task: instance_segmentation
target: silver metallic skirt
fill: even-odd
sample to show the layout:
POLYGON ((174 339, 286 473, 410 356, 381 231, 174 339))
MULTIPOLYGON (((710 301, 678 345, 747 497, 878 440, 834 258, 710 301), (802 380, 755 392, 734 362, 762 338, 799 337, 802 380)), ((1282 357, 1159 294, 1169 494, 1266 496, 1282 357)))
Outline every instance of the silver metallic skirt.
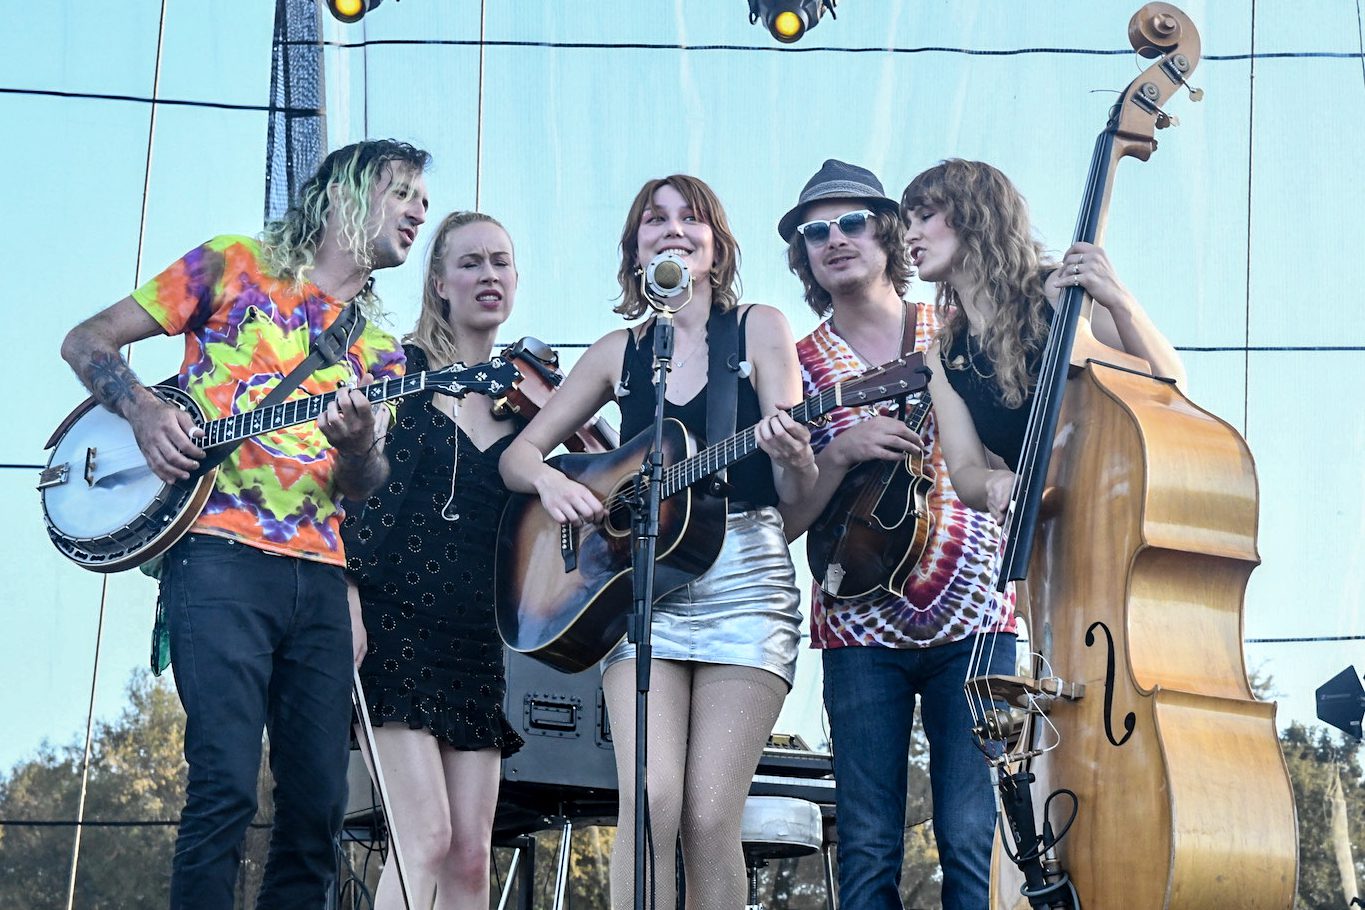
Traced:
MULTIPOLYGON (((698 579, 654 602, 651 641, 655 658, 753 667, 767 670, 783 678, 790 687, 793 682, 800 635, 799 592, 780 514, 774 506, 729 513, 723 549, 712 567, 698 579)), ((618 661, 635 658, 636 647, 624 639, 602 661, 603 670, 618 661)))

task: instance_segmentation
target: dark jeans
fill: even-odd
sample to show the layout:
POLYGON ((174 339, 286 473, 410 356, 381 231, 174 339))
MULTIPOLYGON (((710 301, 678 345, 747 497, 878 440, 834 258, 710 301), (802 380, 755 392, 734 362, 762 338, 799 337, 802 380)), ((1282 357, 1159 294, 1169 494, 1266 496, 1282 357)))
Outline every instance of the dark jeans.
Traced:
MULTIPOLYGON (((922 723, 929 744, 934 833, 943 870, 942 903, 944 910, 984 910, 988 907, 989 870, 996 815, 992 771, 970 734, 971 718, 963 685, 974 642, 970 639, 922 649, 901 649, 853 646, 823 650, 824 700, 830 723, 837 791, 838 873, 840 905, 857 910, 902 910, 899 888, 904 851, 908 755, 916 696, 920 699, 922 723)), ((1015 635, 997 636, 988 672, 1013 673, 1015 635)))
POLYGON ((244 834, 254 815, 263 728, 269 732, 275 814, 266 869, 257 908, 321 908, 336 870, 334 842, 344 815, 350 715, 351 655, 349 619, 343 575, 337 566, 278 556, 222 538, 190 534, 170 551, 162 583, 176 685, 187 715, 184 752, 189 766, 187 801, 182 815, 172 869, 171 907, 199 910, 231 910, 244 834))

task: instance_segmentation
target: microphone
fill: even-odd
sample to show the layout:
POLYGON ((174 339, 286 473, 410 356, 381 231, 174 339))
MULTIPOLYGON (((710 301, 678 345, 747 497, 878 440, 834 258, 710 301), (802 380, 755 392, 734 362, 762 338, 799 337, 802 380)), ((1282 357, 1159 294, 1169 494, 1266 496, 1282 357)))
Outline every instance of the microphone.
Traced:
POLYGON ((673 252, 664 252, 654 257, 646 267, 645 280, 649 295, 659 299, 667 300, 682 294, 690 289, 691 277, 686 264, 682 258, 673 252))

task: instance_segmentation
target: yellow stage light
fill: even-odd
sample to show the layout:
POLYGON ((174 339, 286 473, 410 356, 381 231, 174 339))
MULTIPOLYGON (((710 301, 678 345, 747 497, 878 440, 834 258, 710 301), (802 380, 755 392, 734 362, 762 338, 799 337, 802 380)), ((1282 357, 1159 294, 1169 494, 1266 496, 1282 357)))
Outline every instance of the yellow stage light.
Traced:
POLYGON ((775 36, 781 41, 791 42, 799 39, 806 29, 805 25, 800 16, 789 10, 781 12, 774 18, 772 28, 775 36))
POLYGON ((828 12, 833 17, 835 0, 749 0, 751 23, 762 22, 774 38, 781 43, 793 43, 801 39, 807 31, 817 25, 823 13, 828 12))
POLYGON ((325 0, 325 5, 333 17, 345 23, 354 23, 358 21, 368 12, 372 10, 380 4, 383 0, 325 0))

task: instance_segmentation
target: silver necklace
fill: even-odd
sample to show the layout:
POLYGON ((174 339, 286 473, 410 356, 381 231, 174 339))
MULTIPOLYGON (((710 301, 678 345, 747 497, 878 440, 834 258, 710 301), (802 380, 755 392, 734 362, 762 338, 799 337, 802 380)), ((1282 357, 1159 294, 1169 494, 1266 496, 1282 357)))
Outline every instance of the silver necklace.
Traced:
POLYGON ((672 360, 672 367, 680 369, 706 344, 706 336, 704 328, 702 333, 690 351, 685 356, 680 358, 675 356, 672 360))

